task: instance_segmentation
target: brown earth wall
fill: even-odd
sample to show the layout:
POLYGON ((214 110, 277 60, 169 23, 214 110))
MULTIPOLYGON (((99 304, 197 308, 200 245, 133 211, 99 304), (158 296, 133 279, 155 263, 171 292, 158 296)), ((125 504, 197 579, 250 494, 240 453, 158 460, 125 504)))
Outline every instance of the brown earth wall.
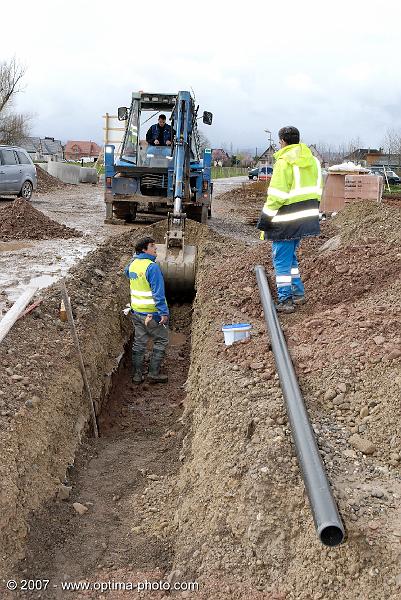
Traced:
POLYGON ((269 244, 251 247, 211 235, 202 257, 192 328, 192 361, 187 385, 188 396, 183 419, 188 429, 181 457, 183 463, 178 482, 177 538, 175 552, 175 567, 187 576, 198 576, 208 598, 274 598, 327 600, 336 598, 373 600, 398 598, 401 524, 400 435, 400 295, 399 262, 393 260, 398 248, 382 246, 349 245, 325 254, 318 252, 319 240, 304 241, 300 268, 305 275, 309 304, 281 320, 323 458, 347 532, 345 544, 331 550, 318 542, 293 446, 283 400, 265 330, 253 268, 256 263, 264 265, 272 282, 269 244), (250 322, 253 326, 251 341, 225 348, 220 325, 232 322, 250 322), (365 455, 351 444, 351 435, 357 433, 374 445, 373 455, 365 455), (366 286, 359 279, 357 268, 361 268, 366 286), (337 266, 341 276, 333 277, 337 266), (355 294, 347 293, 354 286, 355 294))

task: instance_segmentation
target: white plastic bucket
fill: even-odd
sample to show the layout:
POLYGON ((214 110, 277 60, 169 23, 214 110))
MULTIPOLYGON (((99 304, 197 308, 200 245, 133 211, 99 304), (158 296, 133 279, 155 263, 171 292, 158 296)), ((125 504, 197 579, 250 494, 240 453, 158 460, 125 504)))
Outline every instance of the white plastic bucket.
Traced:
POLYGON ((236 323, 238 324, 223 325, 222 330, 224 334, 225 345, 228 346, 233 344, 234 342, 249 338, 252 325, 248 323, 236 323))

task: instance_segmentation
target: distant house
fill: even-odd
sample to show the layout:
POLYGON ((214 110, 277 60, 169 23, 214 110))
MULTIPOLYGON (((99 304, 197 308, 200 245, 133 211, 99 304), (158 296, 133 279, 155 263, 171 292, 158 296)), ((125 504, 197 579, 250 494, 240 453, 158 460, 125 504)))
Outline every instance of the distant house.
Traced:
POLYGON ((214 166, 222 166, 226 164, 230 161, 230 158, 227 152, 221 148, 217 149, 213 149, 212 152, 212 161, 214 166))
POLYGON ((393 154, 388 152, 386 153, 383 148, 373 149, 359 148, 354 151, 345 157, 345 159, 364 164, 368 167, 373 166, 384 166, 391 170, 400 169, 401 165, 401 154, 393 154))
POLYGON ((101 147, 97 143, 90 141, 68 141, 65 147, 64 155, 66 160, 71 160, 78 161, 85 157, 89 157, 97 159, 101 151, 101 147))
POLYGON ((354 150, 346 156, 344 158, 345 161, 350 161, 358 163, 363 163, 367 165, 365 166, 370 166, 376 163, 383 155, 383 148, 376 149, 372 148, 359 148, 354 150))
POLYGON ((42 138, 38 137, 26 137, 19 145, 27 151, 33 160, 41 160, 51 158, 62 159, 64 155, 61 141, 51 137, 46 137, 42 138))
POLYGON ((277 153, 277 148, 272 144, 259 156, 257 166, 268 165, 273 165, 273 155, 276 151, 277 153))

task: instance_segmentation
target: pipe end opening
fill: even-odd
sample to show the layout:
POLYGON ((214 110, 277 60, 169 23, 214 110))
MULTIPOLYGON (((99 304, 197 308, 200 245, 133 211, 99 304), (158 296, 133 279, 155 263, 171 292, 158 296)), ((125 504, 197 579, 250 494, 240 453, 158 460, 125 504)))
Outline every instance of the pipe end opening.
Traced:
POLYGON ((320 539, 323 544, 330 547, 334 547, 341 544, 344 539, 344 531, 340 528, 336 526, 332 525, 325 527, 321 530, 320 535, 320 539))

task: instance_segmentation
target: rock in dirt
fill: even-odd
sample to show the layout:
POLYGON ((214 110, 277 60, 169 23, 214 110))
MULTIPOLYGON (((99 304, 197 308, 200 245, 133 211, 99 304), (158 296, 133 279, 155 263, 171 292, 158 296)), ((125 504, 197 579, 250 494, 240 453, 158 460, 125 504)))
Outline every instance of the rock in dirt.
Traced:
POLYGON ((371 492, 371 496, 378 499, 383 498, 384 494, 384 492, 382 490, 378 489, 373 489, 371 492))
POLYGON ((0 240, 6 241, 22 239, 46 239, 80 237, 82 233, 74 229, 69 228, 51 219, 35 208, 27 201, 21 198, 17 198, 13 203, 7 205, 0 210, 0 240))
POLYGON ((394 349, 388 354, 383 357, 387 360, 394 360, 400 357, 401 357, 401 350, 399 349, 394 349))
POLYGON ((318 250, 320 252, 333 251, 339 249, 341 245, 341 237, 340 235, 336 235, 325 242, 318 250))
POLYGON ((349 441, 354 448, 364 454, 369 455, 373 454, 376 450, 376 446, 370 441, 364 438, 357 434, 353 434, 349 439, 349 441))
POLYGON ((337 395, 337 391, 332 388, 330 388, 325 392, 324 399, 326 401, 330 401, 334 399, 337 395))
POLYGON ((82 516, 84 514, 88 511, 88 507, 80 503, 76 502, 74 504, 73 502, 73 507, 78 514, 82 516))
MULTIPOLYGON (((61 485, 60 486, 57 495, 59 500, 65 501, 69 499, 72 488, 71 486, 61 485)), ((84 505, 79 505, 82 506, 84 505)))

